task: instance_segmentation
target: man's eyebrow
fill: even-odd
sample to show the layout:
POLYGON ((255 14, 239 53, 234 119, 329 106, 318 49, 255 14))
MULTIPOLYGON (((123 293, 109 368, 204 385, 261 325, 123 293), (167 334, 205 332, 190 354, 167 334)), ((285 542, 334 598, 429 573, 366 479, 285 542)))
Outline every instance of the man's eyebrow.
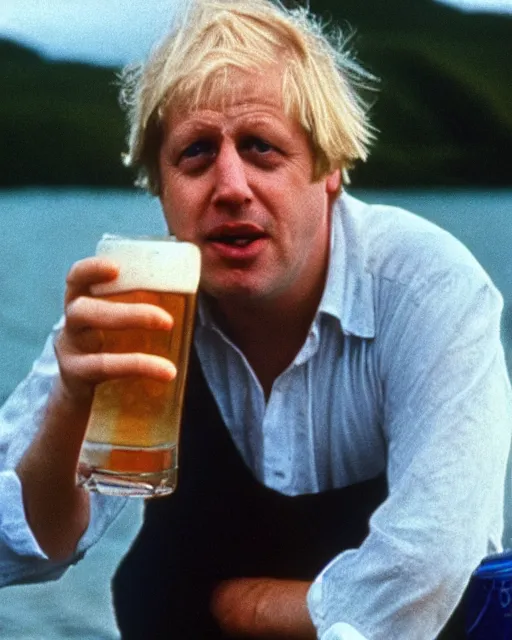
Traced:
POLYGON ((257 116, 253 117, 249 117, 241 122, 239 128, 242 132, 246 130, 255 129, 272 136, 273 135, 282 138, 284 137, 289 138, 290 134, 289 130, 280 121, 264 116, 257 116))
POLYGON ((206 132, 216 133, 220 131, 219 125, 206 117, 196 117, 192 116, 190 119, 181 122, 174 126, 171 123, 170 132, 172 137, 184 138, 202 134, 206 132))
POLYGON ((176 139, 185 138, 189 138, 209 132, 213 132, 218 131, 218 127, 215 127, 212 123, 208 123, 204 121, 195 121, 193 122, 183 123, 176 128, 171 130, 171 136, 176 139))

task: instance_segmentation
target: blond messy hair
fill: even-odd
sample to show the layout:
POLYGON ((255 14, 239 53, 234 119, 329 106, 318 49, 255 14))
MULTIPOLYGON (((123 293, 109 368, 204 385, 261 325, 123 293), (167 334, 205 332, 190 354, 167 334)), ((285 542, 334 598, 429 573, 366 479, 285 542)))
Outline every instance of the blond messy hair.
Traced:
POLYGON ((230 79, 236 71, 264 71, 270 66, 282 65, 282 97, 285 114, 298 120, 309 136, 314 154, 314 181, 337 169, 341 170, 347 183, 349 170, 358 159, 366 160, 373 132, 367 117, 368 109, 358 90, 367 86, 371 78, 347 52, 346 43, 339 29, 330 32, 305 8, 288 10, 276 0, 189 0, 187 8, 178 17, 172 30, 152 52, 145 64, 125 69, 122 75, 121 103, 127 110, 130 128, 128 153, 124 157, 125 164, 138 170, 137 184, 146 188, 156 196, 160 193, 158 159, 162 136, 162 120, 168 109, 192 111, 204 105, 214 108, 223 106, 230 95, 230 79))

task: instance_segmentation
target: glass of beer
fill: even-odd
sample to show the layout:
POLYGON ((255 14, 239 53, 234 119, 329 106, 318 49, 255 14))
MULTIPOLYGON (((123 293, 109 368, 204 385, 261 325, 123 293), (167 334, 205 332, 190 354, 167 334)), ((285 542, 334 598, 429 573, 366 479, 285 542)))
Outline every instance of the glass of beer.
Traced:
POLYGON ((103 331, 102 351, 110 353, 144 352, 169 358, 177 366, 177 377, 168 383, 143 377, 115 379, 97 385, 78 467, 78 482, 89 490, 115 495, 153 497, 173 492, 177 484, 178 446, 184 392, 194 320, 196 296, 200 272, 200 253, 195 245, 170 238, 128 238, 105 235, 98 245, 96 255, 110 258, 120 266, 120 272, 115 280, 93 286, 90 293, 114 302, 150 303, 160 306, 172 315, 174 322, 172 330, 150 330, 128 329, 103 331))

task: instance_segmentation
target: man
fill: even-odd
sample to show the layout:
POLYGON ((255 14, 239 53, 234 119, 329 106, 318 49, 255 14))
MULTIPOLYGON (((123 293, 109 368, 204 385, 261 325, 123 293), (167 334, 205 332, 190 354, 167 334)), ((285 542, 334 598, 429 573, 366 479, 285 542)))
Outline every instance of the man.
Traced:
MULTIPOLYGON (((188 391, 178 492, 148 505, 144 529, 115 581, 116 603, 124 637, 163 637, 319 638, 329 640, 431 639, 441 632, 461 597, 474 567, 485 554, 500 549, 505 469, 510 438, 510 391, 499 336, 501 298, 484 272, 461 244, 429 223, 399 209, 367 206, 343 193, 343 178, 356 159, 364 159, 371 135, 364 107, 354 88, 359 69, 344 53, 332 46, 306 12, 291 13, 266 0, 197 0, 142 70, 127 77, 125 97, 130 108, 131 136, 127 162, 139 169, 140 181, 159 197, 168 227, 179 238, 199 245, 203 261, 195 342, 198 364, 188 391), (224 456, 217 476, 201 477, 201 460, 217 469, 208 447, 224 456)), ((49 345, 30 376, 3 409, 6 471, 0 476, 7 504, 2 532, 5 582, 53 574, 79 557, 97 538, 122 506, 118 500, 88 494, 75 484, 75 472, 95 385, 103 380, 138 374, 169 381, 175 374, 174 364, 151 355, 100 353, 99 330, 139 327, 172 330, 172 317, 154 306, 114 304, 90 297, 90 285, 117 277, 116 264, 91 257, 74 265, 67 278, 64 322, 55 337, 56 362, 49 345)))

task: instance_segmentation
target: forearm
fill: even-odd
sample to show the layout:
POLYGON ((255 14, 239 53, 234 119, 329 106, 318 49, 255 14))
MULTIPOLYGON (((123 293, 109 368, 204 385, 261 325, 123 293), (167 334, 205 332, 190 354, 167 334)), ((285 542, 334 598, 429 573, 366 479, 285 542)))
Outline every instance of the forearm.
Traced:
POLYGON ((76 485, 76 470, 80 449, 88 418, 90 405, 87 401, 80 405, 68 398, 58 382, 50 398, 44 421, 30 446, 19 463, 16 470, 22 485, 24 507, 29 525, 42 550, 53 560, 62 560, 68 558, 73 552, 89 521, 89 497, 86 491, 76 485))
POLYGON ((241 578, 221 582, 215 590, 212 599, 211 608, 214 616, 225 633, 234 637, 261 638, 275 639, 284 638, 291 640, 314 640, 317 636, 307 608, 306 597, 311 583, 305 581, 283 580, 268 578, 241 578))

